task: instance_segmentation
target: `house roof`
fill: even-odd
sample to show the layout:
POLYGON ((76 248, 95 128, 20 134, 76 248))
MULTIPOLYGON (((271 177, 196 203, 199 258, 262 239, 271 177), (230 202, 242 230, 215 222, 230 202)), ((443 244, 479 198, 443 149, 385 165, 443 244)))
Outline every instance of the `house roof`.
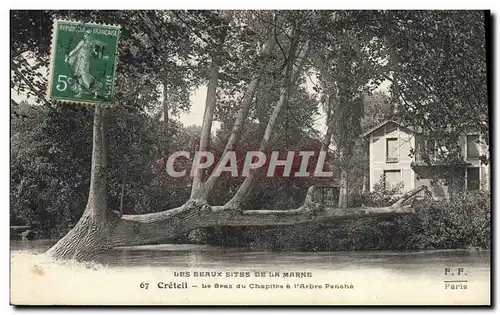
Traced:
POLYGON ((413 128, 409 126, 406 126, 396 121, 392 120, 386 120, 368 130, 362 134, 361 135, 362 138, 364 138, 368 136, 377 130, 383 127, 389 123, 393 123, 401 127, 407 128, 408 129, 414 132, 418 132, 413 128))

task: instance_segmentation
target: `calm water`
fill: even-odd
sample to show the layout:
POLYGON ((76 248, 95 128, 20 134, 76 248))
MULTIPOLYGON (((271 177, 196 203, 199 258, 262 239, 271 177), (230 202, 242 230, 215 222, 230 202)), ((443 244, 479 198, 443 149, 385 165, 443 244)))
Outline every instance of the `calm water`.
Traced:
MULTIPOLYGON (((405 252, 387 251, 331 252, 283 252, 256 250, 241 248, 224 248, 206 245, 190 245, 164 244, 132 247, 115 249, 101 256, 99 262, 110 267, 130 268, 139 267, 178 267, 215 268, 223 266, 227 268, 270 268, 277 269, 289 267, 296 269, 319 270, 353 270, 378 268, 397 273, 435 276, 437 270, 441 271, 446 267, 463 267, 473 271, 474 276, 485 280, 489 278, 490 270, 490 251, 448 250, 434 250, 405 252)), ((43 252, 56 242, 52 240, 42 240, 40 241, 11 241, 11 248, 13 252, 20 251, 43 252)))

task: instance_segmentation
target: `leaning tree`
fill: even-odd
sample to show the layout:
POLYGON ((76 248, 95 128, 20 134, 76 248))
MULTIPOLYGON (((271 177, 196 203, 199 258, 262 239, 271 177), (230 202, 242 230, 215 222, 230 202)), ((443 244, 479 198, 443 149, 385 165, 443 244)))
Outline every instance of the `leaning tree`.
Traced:
MULTIPOLYGON (((121 23, 125 33, 118 68, 123 73, 137 73, 137 65, 150 77, 159 80, 168 99, 168 92, 175 83, 167 72, 179 67, 179 73, 201 77, 208 87, 198 150, 206 152, 209 148, 214 118, 218 108, 218 98, 230 83, 241 88, 237 106, 229 108, 235 110, 232 128, 222 155, 236 149, 262 79, 271 73, 279 85, 276 98, 270 106, 270 111, 258 149, 266 152, 277 125, 298 85, 303 83, 305 70, 310 69, 319 55, 325 54, 325 36, 330 41, 338 40, 340 45, 327 45, 328 50, 346 46, 345 35, 358 36, 360 23, 371 29, 380 22, 380 14, 376 12, 351 12, 307 11, 267 12, 206 11, 172 12, 166 16, 150 11, 142 12, 139 19, 129 12, 110 12, 73 13, 75 19, 121 23), (170 40, 176 40, 183 48, 166 44, 170 40), (196 63, 190 64, 188 59, 196 59, 196 63), (238 79, 243 72, 247 79, 238 79), (250 36, 255 36, 253 40, 245 40, 250 36), (249 58, 243 60, 242 54, 249 58)), ((410 212, 409 207, 402 204, 426 187, 420 187, 407 193, 392 206, 379 208, 365 207, 344 210, 326 209, 314 200, 314 185, 309 188, 302 207, 288 210, 244 210, 243 205, 262 173, 254 169, 244 179, 232 198, 224 205, 210 205, 207 200, 214 190, 218 178, 214 172, 210 174, 195 168, 190 198, 180 207, 160 212, 135 215, 123 215, 108 208, 107 193, 107 116, 110 109, 96 106, 94 115, 91 178, 87 205, 78 223, 48 251, 49 255, 61 259, 91 260, 101 252, 117 246, 125 246, 164 242, 201 227, 223 226, 292 225, 300 223, 370 215, 384 215, 410 212)), ((350 71, 356 71, 356 65, 350 57, 338 60, 348 60, 349 64, 338 67, 326 67, 326 73, 339 75, 337 101, 348 102, 340 105, 349 106, 357 102, 353 96, 345 95, 346 90, 356 94, 362 82, 346 80, 350 71), (345 84, 355 84, 344 88, 345 84)), ((30 54, 45 56, 40 63, 47 63, 46 55, 33 51, 32 45, 43 47, 44 43, 28 42, 24 45, 16 45, 16 58, 26 58, 30 54)), ((34 81, 22 76, 24 68, 15 63, 14 71, 19 70, 13 81, 28 85, 34 81)), ((19 12, 16 21, 26 30, 25 39, 31 37, 29 19, 25 21, 19 12)), ((333 132, 331 127, 322 141, 321 151, 328 151, 333 132)), ((349 110, 339 109, 337 113, 354 120, 349 110)), ((228 161, 221 159, 215 164, 224 166, 228 161)), ((165 107, 164 116, 168 116, 169 109, 165 107)), ((41 101, 45 102, 43 95, 37 94, 41 101)), ((42 88, 44 82, 35 80, 42 88)), ((186 85, 199 83, 182 82, 186 85)))

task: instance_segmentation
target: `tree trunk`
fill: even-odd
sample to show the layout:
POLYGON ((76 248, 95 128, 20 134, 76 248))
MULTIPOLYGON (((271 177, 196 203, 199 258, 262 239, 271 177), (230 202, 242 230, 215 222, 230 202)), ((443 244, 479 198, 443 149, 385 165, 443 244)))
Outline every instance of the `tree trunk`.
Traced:
MULTIPOLYGON (((221 19, 221 25, 222 29, 220 35, 219 41, 215 50, 211 52, 212 61, 209 72, 209 80, 207 88, 207 95, 205 103, 205 109, 200 138, 199 151, 207 151, 209 148, 211 136, 211 130, 213 122, 213 116, 216 104, 216 94, 218 85, 219 71, 222 60, 221 51, 223 50, 223 46, 228 30, 229 22, 231 15, 230 11, 225 10, 222 14, 221 19)), ((193 179, 193 183, 191 193, 191 199, 205 199, 206 191, 203 186, 203 169, 196 169, 193 179)))
POLYGON ((314 185, 308 191, 304 204, 299 208, 291 210, 249 210, 229 209, 224 206, 209 206, 206 202, 198 200, 191 200, 180 207, 162 212, 139 215, 125 215, 118 219, 110 236, 111 246, 130 246, 164 242, 181 236, 197 228, 225 226, 266 226, 293 225, 310 222, 339 221, 347 219, 362 217, 391 217, 411 213, 412 209, 408 206, 403 206, 403 203, 412 198, 421 191, 428 188, 424 186, 414 189, 406 194, 392 206, 384 207, 364 207, 344 209, 332 209, 324 210, 317 204, 313 203, 314 185))
POLYGON ((114 221, 115 214, 107 209, 107 179, 106 175, 107 159, 106 128, 106 109, 96 105, 94 117, 93 134, 93 144, 90 187, 87 205, 85 210, 80 220, 71 231, 48 250, 48 254, 58 259, 92 260, 96 254, 111 247, 110 236, 112 225, 114 221))
POLYGON ((346 209, 347 208, 348 188, 348 182, 347 171, 343 168, 341 168, 340 181, 340 189, 339 194, 338 207, 342 209, 346 209))
MULTIPOLYGON (((255 92, 268 65, 268 60, 271 55, 276 42, 274 34, 272 34, 268 40, 264 49, 260 56, 259 60, 261 60, 262 64, 260 68, 251 81, 248 86, 239 111, 233 125, 230 137, 221 156, 223 156, 229 151, 233 151, 240 138, 242 130, 255 94, 255 92)), ((203 189, 204 196, 202 196, 205 201, 208 195, 212 190, 218 178, 212 174, 207 180, 204 186, 204 191, 203 189)), ((216 164, 215 169, 220 165, 221 159, 216 164)))
MULTIPOLYGON (((288 85, 293 85, 300 74, 302 68, 309 49, 309 45, 307 41, 301 49, 298 57, 299 61, 298 65, 294 64, 295 56, 295 52, 298 48, 292 46, 290 54, 291 58, 286 68, 282 86, 280 90, 280 97, 275 106, 266 128, 259 147, 259 151, 264 152, 267 148, 274 127, 279 114, 285 102, 290 86, 288 85)), ((250 172, 241 185, 233 197, 226 205, 229 208, 240 208, 242 203, 250 192, 255 180, 256 172, 250 172)))
POLYGON ((328 123, 327 131, 324 141, 323 140, 322 145, 320 151, 324 151, 327 152, 329 151, 329 147, 331 143, 331 140, 333 135, 334 129, 334 125, 332 117, 331 119, 332 114, 330 113, 328 114, 327 115, 327 125, 328 123))
MULTIPOLYGON (((220 56, 214 53, 209 75, 209 82, 207 88, 207 95, 205 104, 205 108, 199 146, 199 151, 208 151, 211 137, 211 130, 216 102, 216 92, 218 84, 218 77, 220 62, 220 56)), ((197 194, 198 194, 202 191, 203 177, 203 169, 197 169, 194 174, 191 194, 191 198, 198 198, 197 194)))
POLYGON ((370 192, 370 168, 369 170, 370 163, 370 159, 369 154, 370 148, 369 143, 370 145, 370 140, 365 139, 361 139, 362 143, 363 153, 365 157, 366 161, 363 166, 363 176, 362 193, 363 197, 366 194, 370 192))
POLYGON ((366 169, 364 169, 363 172, 363 180, 362 191, 362 195, 364 195, 368 193, 369 191, 369 178, 366 169))
POLYGON ((163 117, 164 123, 163 121, 164 135, 164 150, 166 156, 168 154, 169 144, 169 115, 168 94, 168 81, 166 77, 163 80, 163 117))
POLYGON ((124 202, 125 185, 126 183, 125 178, 122 183, 122 186, 120 198, 120 206, 119 210, 120 214, 123 214, 124 202))

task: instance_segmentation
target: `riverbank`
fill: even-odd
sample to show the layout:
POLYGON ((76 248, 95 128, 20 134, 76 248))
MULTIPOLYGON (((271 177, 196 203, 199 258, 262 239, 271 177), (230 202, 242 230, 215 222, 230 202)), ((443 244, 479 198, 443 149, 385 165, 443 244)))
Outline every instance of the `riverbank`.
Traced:
POLYGON ((390 219, 360 218, 341 221, 304 223, 290 226, 256 226, 200 228, 169 242, 181 244, 205 244, 228 247, 244 247, 256 249, 288 251, 312 251, 403 250, 462 249, 488 250, 491 246, 491 206, 488 192, 478 191, 464 193, 455 197, 451 200, 436 200, 428 199, 420 201, 412 206, 416 212, 390 219))
POLYGON ((222 246, 243 247, 290 251, 341 251, 364 250, 422 250, 445 249, 491 249, 491 209, 489 195, 485 192, 468 192, 449 200, 436 200, 428 199, 420 201, 414 205, 414 213, 390 219, 362 218, 338 222, 305 223, 291 226, 219 227, 194 230, 191 234, 191 239, 199 243, 205 243, 222 246))

